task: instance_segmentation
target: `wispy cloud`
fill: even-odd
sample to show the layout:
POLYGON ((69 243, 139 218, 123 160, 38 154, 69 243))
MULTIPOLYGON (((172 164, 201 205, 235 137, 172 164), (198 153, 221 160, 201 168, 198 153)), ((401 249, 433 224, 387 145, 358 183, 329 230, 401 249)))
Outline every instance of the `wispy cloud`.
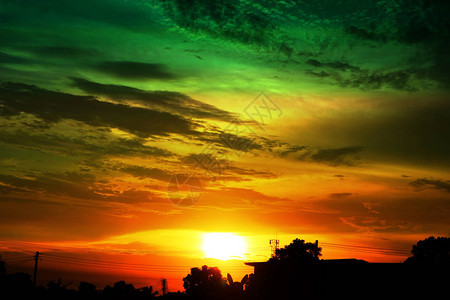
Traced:
POLYGON ((435 179, 419 178, 414 181, 410 182, 410 186, 411 185, 420 190, 427 189, 434 189, 450 193, 450 182, 449 180, 445 181, 446 180, 435 179))

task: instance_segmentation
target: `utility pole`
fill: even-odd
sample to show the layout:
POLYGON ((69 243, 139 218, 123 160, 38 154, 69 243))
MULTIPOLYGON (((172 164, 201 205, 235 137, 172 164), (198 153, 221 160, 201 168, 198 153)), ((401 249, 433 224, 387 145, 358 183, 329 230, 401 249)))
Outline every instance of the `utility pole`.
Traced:
POLYGON ((317 258, 319 257, 318 254, 319 254, 318 251, 318 240, 316 240, 315 243, 315 258, 319 259, 317 258))
POLYGON ((38 267, 39 253, 40 255, 39 251, 36 251, 35 258, 34 277, 33 275, 33 286, 36 287, 37 271, 38 267))
POLYGON ((163 296, 165 296, 167 289, 167 279, 163 278, 161 284, 162 282, 162 290, 163 296))

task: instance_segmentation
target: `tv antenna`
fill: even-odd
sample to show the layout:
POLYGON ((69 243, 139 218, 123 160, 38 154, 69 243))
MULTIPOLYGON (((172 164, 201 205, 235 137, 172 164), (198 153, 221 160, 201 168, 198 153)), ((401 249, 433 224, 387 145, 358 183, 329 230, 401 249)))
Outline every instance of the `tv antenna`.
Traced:
POLYGON ((269 242, 271 249, 272 254, 271 254, 273 258, 276 254, 276 252, 279 248, 279 240, 277 236, 277 235, 276 233, 276 238, 274 239, 270 239, 269 242))

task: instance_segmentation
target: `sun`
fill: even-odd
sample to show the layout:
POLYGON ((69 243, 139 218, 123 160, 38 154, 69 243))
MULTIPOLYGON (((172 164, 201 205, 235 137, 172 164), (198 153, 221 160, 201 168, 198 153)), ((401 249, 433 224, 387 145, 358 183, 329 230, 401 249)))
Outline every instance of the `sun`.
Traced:
POLYGON ((247 247, 245 239, 243 237, 236 235, 232 233, 203 233, 203 243, 202 248, 206 258, 213 258, 222 260, 237 259, 243 259, 247 247))

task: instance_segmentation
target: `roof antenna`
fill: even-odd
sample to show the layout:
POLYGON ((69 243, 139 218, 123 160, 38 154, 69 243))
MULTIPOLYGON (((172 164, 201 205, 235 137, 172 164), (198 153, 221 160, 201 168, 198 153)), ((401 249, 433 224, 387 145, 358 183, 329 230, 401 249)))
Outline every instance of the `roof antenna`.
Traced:
POLYGON ((279 248, 279 244, 278 233, 276 233, 276 239, 270 239, 269 242, 271 249, 271 253, 272 251, 271 257, 275 257, 276 253, 276 252, 279 248))

